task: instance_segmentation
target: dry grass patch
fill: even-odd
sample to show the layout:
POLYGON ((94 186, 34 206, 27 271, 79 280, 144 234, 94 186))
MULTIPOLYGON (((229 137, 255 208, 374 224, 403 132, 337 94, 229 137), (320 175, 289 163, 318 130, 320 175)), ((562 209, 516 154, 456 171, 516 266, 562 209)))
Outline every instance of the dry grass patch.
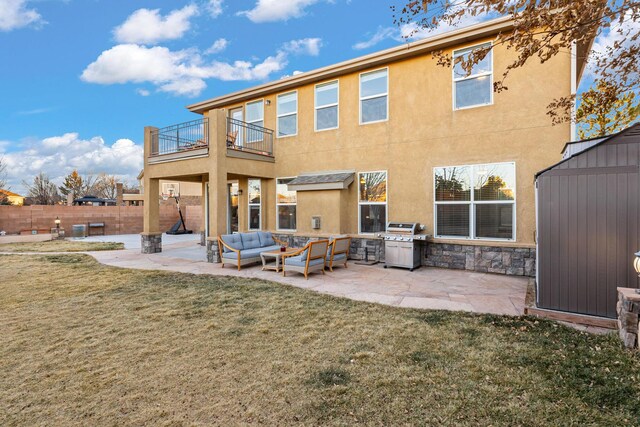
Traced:
POLYGON ((575 425, 635 425, 640 420, 640 362, 636 354, 622 350, 615 336, 592 336, 548 322, 531 319, 400 309, 340 299, 266 281, 120 269, 100 265, 87 255, 0 256, 0 418, 2 425, 223 425, 252 424, 283 425, 575 425))
POLYGON ((22 243, 12 243, 0 244, 0 252, 13 252, 17 253, 34 252, 74 252, 97 251, 120 250, 124 249, 124 243, 106 242, 86 242, 70 240, 51 240, 53 241, 22 243))

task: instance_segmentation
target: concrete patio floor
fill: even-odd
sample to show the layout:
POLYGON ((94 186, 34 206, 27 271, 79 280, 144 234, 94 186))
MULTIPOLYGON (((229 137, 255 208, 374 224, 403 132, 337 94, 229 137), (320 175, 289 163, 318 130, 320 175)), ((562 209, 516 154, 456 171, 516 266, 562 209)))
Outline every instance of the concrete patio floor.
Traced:
POLYGON ((332 273, 310 275, 308 280, 298 273, 291 273, 286 277, 272 271, 262 271, 260 265, 248 266, 239 271, 231 265, 223 268, 218 264, 206 263, 206 250, 198 244, 199 236, 163 236, 163 253, 148 255, 140 253, 139 235, 131 236, 94 236, 91 241, 124 241, 126 249, 121 251, 90 252, 102 264, 126 268, 173 271, 186 273, 255 278, 274 281, 318 292, 356 300, 410 308, 454 310, 482 313, 513 315, 523 315, 529 278, 422 267, 412 272, 397 268, 384 269, 382 264, 371 266, 358 265, 350 262, 348 268, 336 267, 332 273))

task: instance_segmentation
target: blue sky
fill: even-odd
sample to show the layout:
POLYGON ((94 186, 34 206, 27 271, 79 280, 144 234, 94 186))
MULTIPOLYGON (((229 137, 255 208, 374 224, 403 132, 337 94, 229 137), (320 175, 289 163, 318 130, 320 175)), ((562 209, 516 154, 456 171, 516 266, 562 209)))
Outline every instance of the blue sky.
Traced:
POLYGON ((0 142, 0 153, 8 163, 8 181, 14 191, 23 192, 22 179, 30 181, 41 169, 58 182, 76 167, 82 174, 108 172, 132 181, 142 167, 142 133, 145 125, 164 126, 193 119, 195 115, 184 108, 188 104, 302 71, 309 70, 396 45, 401 42, 389 6, 394 2, 363 0, 125 0, 0 0, 0 142))

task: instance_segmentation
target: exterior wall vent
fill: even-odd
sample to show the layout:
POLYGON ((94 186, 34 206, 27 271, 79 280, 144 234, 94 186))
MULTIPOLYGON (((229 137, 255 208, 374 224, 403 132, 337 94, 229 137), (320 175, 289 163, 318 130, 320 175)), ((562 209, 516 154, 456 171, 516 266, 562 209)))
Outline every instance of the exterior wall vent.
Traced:
POLYGON ((321 217, 319 216, 312 216, 311 221, 311 225, 312 229, 320 229, 321 227, 321 217))

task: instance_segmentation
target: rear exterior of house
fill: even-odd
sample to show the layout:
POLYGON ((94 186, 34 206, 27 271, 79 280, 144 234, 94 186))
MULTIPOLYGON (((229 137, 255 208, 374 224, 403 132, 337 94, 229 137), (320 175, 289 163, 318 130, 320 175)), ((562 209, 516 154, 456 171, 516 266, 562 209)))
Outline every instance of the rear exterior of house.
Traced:
POLYGON ((461 57, 475 48, 489 45, 498 33, 513 28, 509 19, 499 19, 351 60, 188 106, 203 118, 167 128, 145 127, 145 218, 144 249, 151 252, 161 250, 155 198, 161 179, 200 182, 205 200, 203 220, 210 261, 217 261, 216 236, 235 231, 268 230, 297 245, 312 237, 345 234, 353 236, 352 256, 384 258, 383 245, 377 234, 384 231, 388 221, 420 222, 432 236, 423 255, 423 265, 531 276, 535 274, 535 242, 534 173, 557 161, 557 154, 571 135, 571 125, 552 126, 545 107, 554 99, 574 92, 584 64, 575 58, 584 56, 585 47, 577 46, 573 55, 558 55, 545 64, 533 63, 512 72, 506 83, 509 90, 494 94, 492 83, 514 59, 514 53, 499 45, 467 76, 462 70, 438 66, 431 52, 439 50, 461 57))
POLYGON ((538 198, 538 244, 539 256, 537 284, 537 307, 547 309, 592 316, 616 318, 617 287, 639 288, 640 282, 633 266, 634 254, 640 250, 640 123, 612 136, 567 144, 563 161, 539 173, 536 179, 538 198))

